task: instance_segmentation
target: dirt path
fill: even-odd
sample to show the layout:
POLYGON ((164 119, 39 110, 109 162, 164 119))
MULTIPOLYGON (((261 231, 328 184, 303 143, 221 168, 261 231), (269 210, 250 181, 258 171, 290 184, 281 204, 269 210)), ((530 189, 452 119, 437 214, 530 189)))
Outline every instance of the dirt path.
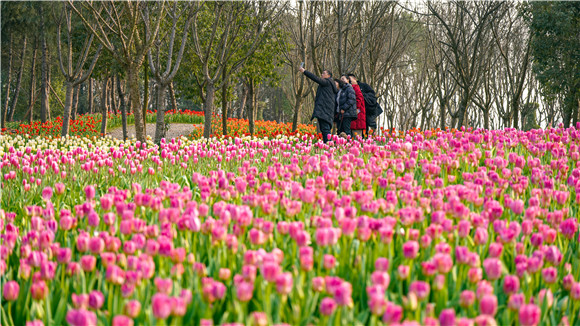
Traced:
MULTIPOLYGON (((167 140, 185 135, 186 136, 190 134, 194 129, 203 127, 203 125, 199 124, 170 123, 170 128, 167 132, 166 136, 167 140)), ((122 139, 123 137, 122 127, 109 130, 107 134, 112 136, 113 138, 122 139)), ((147 135, 150 135, 153 139, 155 135, 155 123, 147 123, 146 126, 147 135)), ((135 135, 135 127, 136 126, 132 125, 127 126, 129 139, 130 138, 135 135)))

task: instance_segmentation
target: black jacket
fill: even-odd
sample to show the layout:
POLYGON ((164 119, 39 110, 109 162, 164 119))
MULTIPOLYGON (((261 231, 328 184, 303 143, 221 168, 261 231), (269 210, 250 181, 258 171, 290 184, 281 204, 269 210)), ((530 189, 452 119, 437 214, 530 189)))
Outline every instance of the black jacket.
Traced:
POLYGON ((383 113, 382 107, 378 104, 375 92, 369 85, 365 83, 359 82, 359 86, 365 100, 366 116, 369 117, 374 117, 378 116, 383 113))
POLYGON ((324 79, 317 76, 308 71, 304 71, 304 75, 319 84, 316 93, 315 100, 315 104, 311 120, 315 118, 325 121, 332 124, 334 117, 334 110, 336 106, 336 96, 337 90, 334 81, 330 78, 324 79))
POLYGON ((345 84, 339 91, 338 105, 339 107, 337 111, 344 110, 344 117, 349 118, 357 118, 358 113, 357 110, 356 96, 355 92, 353 88, 350 84, 345 84))

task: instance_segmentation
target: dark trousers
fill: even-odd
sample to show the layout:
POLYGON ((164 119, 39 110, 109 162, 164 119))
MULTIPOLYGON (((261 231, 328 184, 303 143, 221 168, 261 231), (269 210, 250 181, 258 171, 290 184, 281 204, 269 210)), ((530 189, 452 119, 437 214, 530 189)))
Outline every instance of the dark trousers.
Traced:
POLYGON ((377 121, 377 116, 366 116, 366 137, 368 137, 370 129, 373 129, 375 132, 377 128, 377 124, 376 119, 377 121))
POLYGON ((324 120, 318 119, 319 127, 322 134, 323 139, 324 143, 328 142, 330 133, 331 133, 332 125, 331 123, 324 120))
POLYGON ((339 119, 338 126, 338 134, 340 134, 342 132, 352 137, 351 123, 356 119, 352 118, 345 117, 342 119, 342 123, 339 119))

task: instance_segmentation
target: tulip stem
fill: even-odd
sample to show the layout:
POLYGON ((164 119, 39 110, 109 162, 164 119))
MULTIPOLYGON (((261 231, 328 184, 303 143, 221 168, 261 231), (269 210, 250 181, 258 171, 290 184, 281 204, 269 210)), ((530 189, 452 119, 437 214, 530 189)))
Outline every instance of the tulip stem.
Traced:
POLYGON ((12 326, 14 326, 15 325, 13 320, 12 313, 12 303, 11 300, 8 304, 8 313, 9 319, 11 323, 12 326))

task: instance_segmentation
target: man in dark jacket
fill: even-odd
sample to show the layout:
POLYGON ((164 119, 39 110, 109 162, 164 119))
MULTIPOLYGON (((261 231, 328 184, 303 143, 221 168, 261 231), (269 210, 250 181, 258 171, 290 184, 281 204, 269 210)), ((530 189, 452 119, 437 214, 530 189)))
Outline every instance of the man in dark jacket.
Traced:
MULTIPOLYGON (((376 121, 378 116, 383 113, 382 107, 378 104, 375 92, 367 83, 358 82, 365 101, 366 115, 366 134, 369 135, 369 129, 373 129, 375 132, 377 128, 377 123, 376 121)), ((351 74, 351 78, 355 78, 357 77, 351 74)))
POLYGON ((319 84, 316 93, 314 110, 311 119, 317 118, 325 144, 328 140, 328 136, 331 132, 332 125, 334 118, 334 109, 336 106, 336 96, 337 90, 330 71, 326 70, 322 72, 321 78, 308 71, 301 67, 298 69, 306 76, 315 82, 319 84))

